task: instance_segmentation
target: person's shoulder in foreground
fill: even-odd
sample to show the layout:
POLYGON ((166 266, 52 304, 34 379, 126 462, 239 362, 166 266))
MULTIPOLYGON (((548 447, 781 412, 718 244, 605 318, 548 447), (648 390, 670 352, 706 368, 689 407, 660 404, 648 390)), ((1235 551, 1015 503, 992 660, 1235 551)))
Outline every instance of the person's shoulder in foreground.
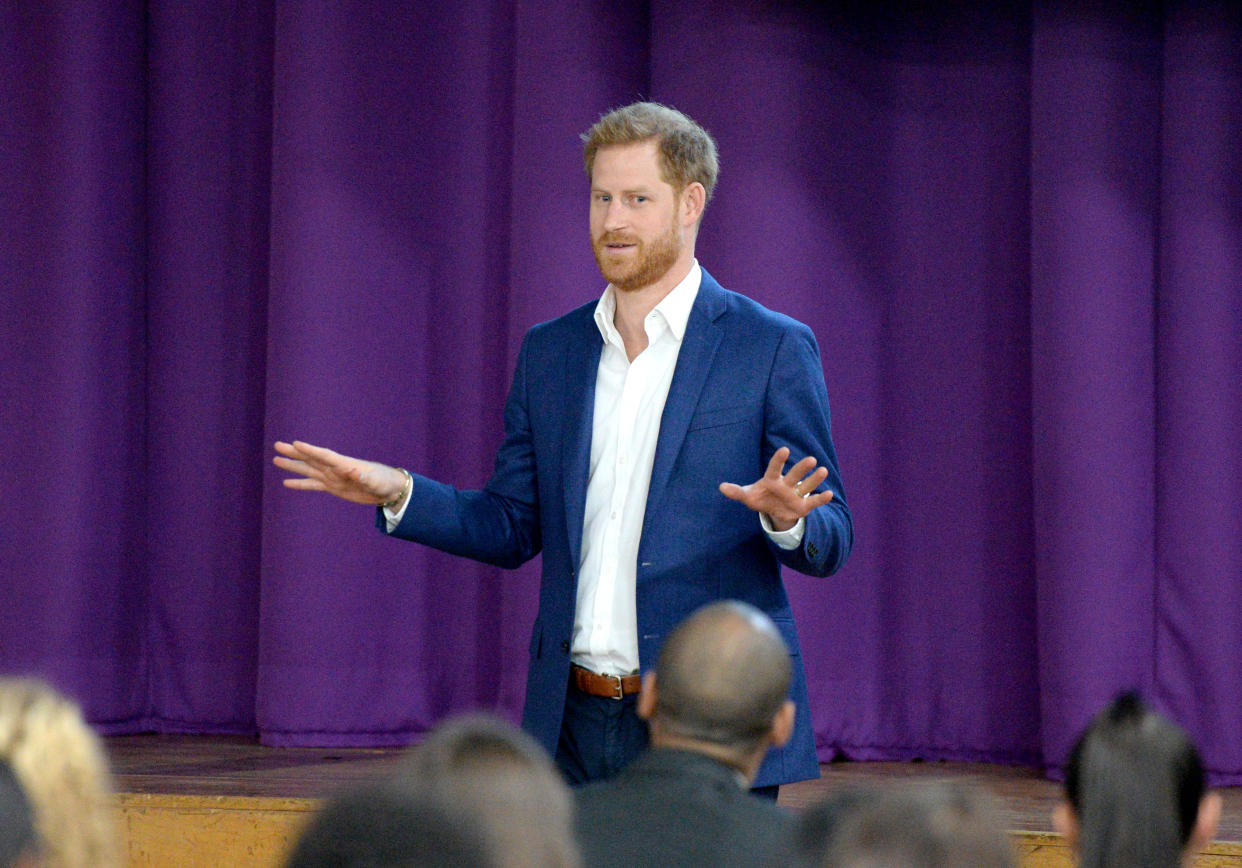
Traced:
POLYGON ((657 747, 645 753, 613 779, 591 783, 575 791, 576 828, 586 864, 596 866, 635 866, 655 864, 671 866, 754 866, 787 864, 795 822, 794 815, 770 800, 750 795, 733 770, 697 752, 657 747), (611 824, 620 826, 614 831, 599 832, 611 824))
POLYGON ((793 821, 784 810, 747 792, 769 747, 784 744, 793 728, 794 707, 788 699, 791 667, 788 651, 774 623, 758 609, 736 601, 721 601, 700 608, 673 631, 663 647, 655 670, 645 676, 637 712, 649 722, 652 747, 615 778, 576 790, 578 838, 586 864, 605 866, 640 865, 782 865, 788 850, 793 821))

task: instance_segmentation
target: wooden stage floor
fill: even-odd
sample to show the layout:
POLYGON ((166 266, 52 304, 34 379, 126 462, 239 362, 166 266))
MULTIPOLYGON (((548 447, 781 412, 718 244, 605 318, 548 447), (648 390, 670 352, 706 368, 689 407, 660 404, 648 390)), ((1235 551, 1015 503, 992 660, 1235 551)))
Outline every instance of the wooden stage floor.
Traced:
MULTIPOLYGON (((282 851, 317 801, 350 786, 380 778, 393 768, 402 751, 394 749, 342 749, 268 748, 246 738, 146 735, 104 739, 127 824, 131 865, 169 864, 139 839, 149 834, 151 825, 168 824, 178 812, 239 811, 237 816, 265 814, 284 823, 266 849, 250 847, 255 861, 237 861, 229 864, 276 864, 269 851, 282 851)), ((965 779, 989 791, 997 800, 1008 830, 1031 841, 1062 845, 1053 836, 1049 817, 1060 793, 1060 786, 1029 769, 982 764, 948 763, 839 763, 823 764, 821 779, 782 787, 780 803, 797 811, 841 787, 934 778, 965 779)), ((1242 788, 1223 789, 1224 809, 1218 841, 1242 843, 1242 788)), ((1242 864, 1242 846, 1229 845, 1202 865, 1242 864)), ((172 835, 172 846, 189 846, 194 842, 166 829, 158 834, 172 835)), ((244 836, 250 826, 242 822, 232 834, 244 836)), ((1063 864, 1029 860, 1024 852, 1023 864, 1063 864)))

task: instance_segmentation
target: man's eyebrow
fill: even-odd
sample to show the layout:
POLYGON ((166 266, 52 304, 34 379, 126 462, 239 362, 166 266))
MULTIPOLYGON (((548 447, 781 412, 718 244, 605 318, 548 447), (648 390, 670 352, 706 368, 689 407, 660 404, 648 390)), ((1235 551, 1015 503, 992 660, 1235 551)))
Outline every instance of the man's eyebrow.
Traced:
MULTIPOLYGON (((620 194, 639 195, 646 195, 650 196, 654 192, 653 188, 648 188, 644 186, 619 190, 620 194)), ((601 193, 610 193, 615 192, 604 188, 596 186, 592 186, 591 191, 601 193)))

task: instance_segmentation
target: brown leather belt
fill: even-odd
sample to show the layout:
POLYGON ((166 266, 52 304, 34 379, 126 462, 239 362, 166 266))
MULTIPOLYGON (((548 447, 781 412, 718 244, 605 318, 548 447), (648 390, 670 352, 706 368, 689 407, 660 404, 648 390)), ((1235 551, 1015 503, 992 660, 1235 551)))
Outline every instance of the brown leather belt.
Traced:
POLYGON ((641 688, 641 676, 637 674, 622 676, 598 674, 577 665, 571 665, 571 685, 578 690, 587 694, 619 700, 626 696, 638 693, 641 688))

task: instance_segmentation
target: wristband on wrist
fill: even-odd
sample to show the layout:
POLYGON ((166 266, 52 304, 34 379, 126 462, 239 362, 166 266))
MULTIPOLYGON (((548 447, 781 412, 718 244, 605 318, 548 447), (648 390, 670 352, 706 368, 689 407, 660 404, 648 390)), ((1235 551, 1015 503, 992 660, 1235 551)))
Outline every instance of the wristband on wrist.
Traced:
POLYGON ((381 508, 393 511, 397 511, 400 506, 404 504, 411 492, 413 483, 412 476, 406 468, 396 468, 404 475, 404 483, 400 492, 395 498, 387 502, 380 504, 381 508))

